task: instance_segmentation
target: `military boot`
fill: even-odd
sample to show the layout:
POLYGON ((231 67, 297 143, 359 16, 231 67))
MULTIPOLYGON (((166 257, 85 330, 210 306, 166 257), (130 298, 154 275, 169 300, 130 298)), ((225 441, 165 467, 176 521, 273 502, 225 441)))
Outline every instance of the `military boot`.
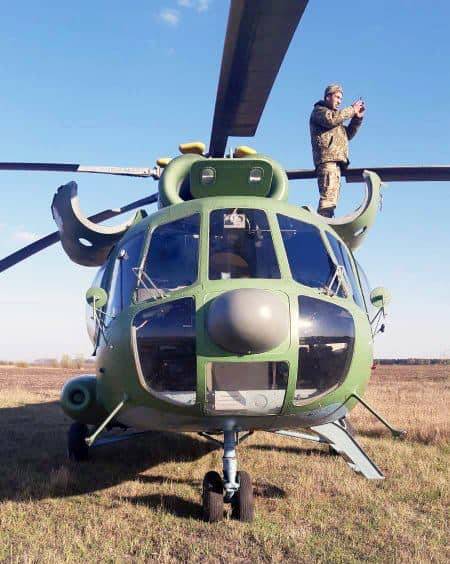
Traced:
POLYGON ((328 208, 323 208, 318 210, 318 214, 324 217, 329 218, 334 218, 334 213, 335 207, 326 207, 328 208))

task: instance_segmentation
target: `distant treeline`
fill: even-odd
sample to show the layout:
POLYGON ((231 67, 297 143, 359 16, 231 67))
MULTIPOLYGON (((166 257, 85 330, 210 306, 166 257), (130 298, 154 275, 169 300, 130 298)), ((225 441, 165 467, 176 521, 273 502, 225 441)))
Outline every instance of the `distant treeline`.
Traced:
POLYGON ((399 359, 375 359, 375 364, 386 365, 450 365, 450 358, 440 358, 434 359, 412 358, 401 358, 399 359))
POLYGON ((17 361, 0 360, 0 365, 7 365, 25 368, 31 366, 33 366, 71 368, 80 369, 84 367, 88 367, 95 362, 91 359, 87 359, 80 355, 73 357, 67 354, 63 354, 61 359, 53 358, 47 358, 39 359, 30 362, 21 360, 17 361))
MULTIPOLYGON (((14 361, 0 360, 0 365, 7 365, 20 367, 37 366, 50 367, 73 368, 80 369, 84 367, 89 368, 96 362, 92 359, 86 359, 80 355, 73 358, 66 354, 63 354, 61 359, 52 358, 40 359, 31 362, 23 361, 14 361)), ((425 359, 423 358, 401 358, 397 359, 375 359, 374 363, 378 365, 450 365, 450 358, 425 359)))

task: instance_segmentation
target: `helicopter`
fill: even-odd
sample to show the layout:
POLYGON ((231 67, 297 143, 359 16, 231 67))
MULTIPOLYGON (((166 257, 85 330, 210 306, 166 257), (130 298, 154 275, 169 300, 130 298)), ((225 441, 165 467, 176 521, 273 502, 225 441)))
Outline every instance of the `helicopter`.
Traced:
MULTIPOLYGON (((87 219, 81 211, 74 181, 59 188, 52 202, 52 213, 59 230, 0 261, 0 272, 59 241, 70 259, 80 265, 100 268, 87 295, 88 325, 96 359, 96 374, 77 377, 67 382, 61 393, 62 408, 74 421, 68 432, 68 455, 76 461, 86 460, 92 447, 102 445, 102 431, 115 427, 147 432, 162 430, 199 433, 223 447, 223 472, 210 471, 204 477, 202 494, 204 518, 211 523, 224 518, 224 504, 230 504, 233 517, 250 522, 255 514, 250 473, 238 468, 236 448, 252 432, 262 430, 326 444, 348 461, 351 467, 370 479, 383 479, 383 474, 355 440, 346 418, 353 407, 363 400, 373 361, 372 341, 390 297, 383 287, 368 293, 364 273, 353 256, 374 223, 379 208, 383 181, 450 180, 450 167, 372 167, 345 170, 346 182, 366 182, 366 197, 358 210, 344 218, 324 219, 310 209, 288 204, 289 180, 315 178, 315 170, 285 170, 279 163, 244 146, 226 156, 228 136, 253 136, 288 46, 307 5, 307 1, 251 2, 232 0, 231 4, 209 149, 199 142, 180 145, 181 155, 171 160, 159 160, 155 168, 90 167, 50 163, 0 163, 2 170, 49 170, 131 176, 158 179, 158 193, 128 204, 120 210, 106 210, 87 219), (98 225, 102 221, 156 202, 159 210, 149 215, 141 208, 132 219, 114 228, 98 225), (370 320, 367 307, 372 303, 380 312, 370 320)), ((131 438, 134 432, 129 433, 116 439, 131 438)), ((394 436, 402 433, 391 427, 394 436)))

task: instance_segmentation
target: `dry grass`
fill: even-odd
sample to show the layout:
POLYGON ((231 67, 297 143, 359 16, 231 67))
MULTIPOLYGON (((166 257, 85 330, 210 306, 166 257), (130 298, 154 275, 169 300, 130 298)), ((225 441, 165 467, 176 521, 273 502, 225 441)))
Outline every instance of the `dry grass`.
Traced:
POLYGON ((156 433, 128 442, 102 447, 94 452, 94 461, 83 465, 69 464, 65 458, 65 434, 69 423, 56 403, 59 386, 74 371, 40 370, 0 367, 1 410, 0 463, 0 562, 137 562, 156 561, 232 562, 265 561, 320 562, 447 562, 447 524, 449 436, 448 409, 449 367, 427 366, 380 367, 376 370, 366 399, 379 409, 397 426, 408 429, 408 439, 398 443, 368 414, 358 408, 350 415, 361 441, 387 476, 384 482, 369 482, 351 472, 340 458, 331 457, 322 448, 258 432, 238 449, 240 465, 252 472, 257 498, 257 517, 250 526, 229 520, 214 526, 201 522, 200 491, 202 477, 207 470, 221 468, 221 451, 195 435, 156 433))

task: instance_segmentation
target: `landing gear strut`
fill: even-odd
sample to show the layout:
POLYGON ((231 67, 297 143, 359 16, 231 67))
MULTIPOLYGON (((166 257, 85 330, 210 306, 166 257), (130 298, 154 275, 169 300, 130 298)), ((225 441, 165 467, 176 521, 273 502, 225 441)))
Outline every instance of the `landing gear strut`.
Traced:
MULTIPOLYGON (((224 431, 224 441, 220 444, 224 447, 223 462, 223 478, 216 472, 208 472, 203 481, 203 515, 205 520, 209 522, 216 522, 222 520, 224 516, 224 503, 230 503, 232 509, 231 513, 234 518, 244 522, 252 522, 254 515, 254 505, 253 490, 250 475, 244 471, 237 471, 236 446, 238 442, 238 433, 234 431, 224 431)), ((220 442, 205 434, 201 434, 207 438, 212 439, 215 443, 220 442)))

